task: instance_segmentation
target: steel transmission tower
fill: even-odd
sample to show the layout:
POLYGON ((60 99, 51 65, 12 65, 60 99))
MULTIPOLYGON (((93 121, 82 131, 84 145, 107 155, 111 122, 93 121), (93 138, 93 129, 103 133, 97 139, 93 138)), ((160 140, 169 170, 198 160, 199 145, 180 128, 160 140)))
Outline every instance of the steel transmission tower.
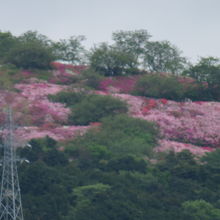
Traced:
POLYGON ((7 112, 7 118, 5 124, 4 134, 3 141, 3 151, 4 151, 2 163, 3 167, 1 187, 0 198, 0 220, 23 220, 23 216, 21 199, 19 183, 18 177, 17 166, 18 159, 16 157, 14 137, 14 127, 12 115, 12 110, 9 108, 7 112))

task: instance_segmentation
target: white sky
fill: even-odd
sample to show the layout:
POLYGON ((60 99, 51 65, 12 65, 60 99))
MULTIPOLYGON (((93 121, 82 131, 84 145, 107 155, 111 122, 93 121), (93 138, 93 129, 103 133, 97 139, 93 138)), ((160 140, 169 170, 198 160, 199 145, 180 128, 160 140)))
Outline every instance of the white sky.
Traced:
POLYGON ((88 48, 97 43, 105 41, 111 42, 111 33, 118 30, 129 30, 146 29, 153 36, 152 40, 168 40, 182 50, 184 55, 194 61, 201 56, 215 56, 220 57, 220 0, 0 0, 0 31, 9 31, 16 36, 28 30, 35 30, 45 35, 54 40, 63 38, 67 38, 73 35, 84 35, 88 38, 85 44, 88 48))

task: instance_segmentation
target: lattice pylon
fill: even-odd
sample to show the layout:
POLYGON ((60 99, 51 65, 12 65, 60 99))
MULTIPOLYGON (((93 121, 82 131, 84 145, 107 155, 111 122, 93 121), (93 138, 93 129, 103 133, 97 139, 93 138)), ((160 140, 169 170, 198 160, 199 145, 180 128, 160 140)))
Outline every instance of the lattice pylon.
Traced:
POLYGON ((12 115, 12 110, 9 108, 7 112, 7 119, 5 123, 3 142, 3 145, 4 151, 2 163, 3 167, 2 176, 0 196, 0 220, 23 220, 23 215, 21 199, 20 189, 17 168, 17 163, 18 159, 16 157, 14 137, 14 127, 12 115))

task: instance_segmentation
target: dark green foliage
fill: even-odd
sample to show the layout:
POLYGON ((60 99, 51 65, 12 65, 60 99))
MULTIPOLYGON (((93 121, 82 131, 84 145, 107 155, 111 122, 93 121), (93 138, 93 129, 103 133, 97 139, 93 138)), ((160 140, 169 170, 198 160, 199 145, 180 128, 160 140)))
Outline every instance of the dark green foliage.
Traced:
POLYGON ((110 96, 106 96, 96 95, 89 94, 84 91, 80 92, 73 92, 65 91, 59 93, 55 95, 51 95, 50 94, 49 99, 55 102, 59 102, 64 103, 71 108, 72 113, 71 114, 69 118, 69 122, 72 124, 82 125, 86 125, 92 122, 96 122, 100 121, 103 117, 116 115, 117 114, 122 113, 126 113, 128 109, 126 103, 120 100, 110 96))
POLYGON ((64 213, 68 210, 69 205, 68 192, 62 179, 63 177, 68 178, 67 176, 63 175, 61 171, 47 166, 47 165, 40 161, 25 165, 22 166, 20 173, 21 177, 20 182, 21 186, 24 212, 25 219, 36 220, 40 219, 43 220, 54 219, 59 220, 64 213))
POLYGON ((130 74, 135 74, 139 73, 138 69, 137 68, 137 61, 134 56, 133 54, 122 51, 117 48, 108 45, 104 43, 98 47, 94 49, 93 50, 90 56, 90 64, 91 66, 94 70, 102 75, 108 76, 112 76, 130 74))
POLYGON ((145 160, 138 158, 132 155, 125 155, 125 156, 114 158, 109 161, 106 167, 106 168, 109 172, 110 170, 115 171, 125 170, 130 171, 134 171, 141 172, 145 173, 147 169, 147 164, 145 160))
MULTIPOLYGON (((121 152, 120 145, 126 147, 128 143, 126 139, 130 141, 136 136, 145 140, 145 147, 154 146, 151 136, 156 135, 156 131, 152 124, 145 121, 124 116, 104 119, 100 129, 93 130, 69 143, 65 154, 68 159, 66 163, 59 165, 44 161, 50 151, 52 154, 57 147, 57 143, 49 138, 31 141, 33 153, 35 153, 37 159, 29 164, 22 163, 19 168, 20 180, 25 220, 46 220, 50 219, 61 220, 69 220, 73 219, 82 220, 90 219, 111 220, 126 219, 133 220, 165 220, 171 220, 175 219, 184 220, 190 219, 219 220, 220 212, 219 197, 220 189, 219 166, 219 151, 209 153, 202 159, 202 163, 188 151, 177 153, 162 153, 155 163, 146 158, 146 152, 139 149, 140 145, 137 138, 132 143, 136 150, 127 149, 121 152), (36 151, 38 146, 40 150, 36 151), (148 136, 144 137, 147 132, 148 136)), ((30 157, 30 152, 22 151, 24 156, 30 157)), ((149 159, 151 154, 147 154, 149 159)))
MULTIPOLYGON (((80 186, 74 189, 73 194, 76 198, 76 202, 75 207, 71 209, 69 215, 66 219, 65 217, 66 220, 71 219, 86 219, 89 214, 90 218, 97 219, 96 215, 99 213, 94 214, 98 211, 97 209, 93 207, 93 202, 98 200, 102 197, 104 196, 105 197, 108 193, 111 187, 109 185, 100 183, 95 183, 97 184, 93 184, 84 186, 80 186)), ((98 219, 101 219, 102 215, 100 211, 99 210, 100 217, 99 215, 98 219)))
POLYGON ((25 32, 25 33, 18 37, 13 36, 10 32, 1 32, 0 35, 0 62, 6 64, 12 64, 19 68, 30 69, 50 69, 50 62, 55 60, 56 58, 53 52, 51 45, 51 41, 47 37, 36 32, 30 31, 25 32))
POLYGON ((31 69, 50 69, 50 63, 55 60, 59 59, 60 60, 71 62, 75 64, 81 64, 85 62, 85 56, 86 52, 84 48, 80 43, 86 38, 83 36, 72 36, 68 39, 63 39, 58 42, 54 42, 46 36, 39 33, 35 31, 28 31, 17 37, 13 36, 10 32, 0 32, 0 63, 8 64, 6 63, 15 64, 18 68, 31 69))
POLYGON ((189 220, 220 220, 220 209, 213 207, 213 205, 203 200, 196 200, 194 201, 188 201, 184 202, 182 206, 183 208, 183 213, 184 219, 189 220))
POLYGON ((186 59, 183 57, 181 57, 181 53, 178 49, 178 48, 174 46, 168 41, 151 41, 153 42, 148 42, 145 46, 145 50, 143 54, 144 60, 144 65, 148 71, 153 72, 166 72, 176 74, 181 73, 185 68, 186 63, 186 59))
POLYGON ((210 169, 216 170, 214 171, 216 172, 220 172, 220 149, 216 149, 216 151, 209 153, 205 153, 207 154, 203 156, 202 160, 205 164, 204 166, 210 169))
POLYGON ((6 58, 6 62, 9 63, 13 64, 19 68, 30 69, 34 68, 39 69, 48 69, 50 68, 50 64, 55 58, 51 50, 40 45, 34 42, 26 43, 20 43, 15 47, 10 50, 6 58))
POLYGON ((9 32, 1 32, 0 30, 0 62, 1 64, 5 62, 5 58, 12 47, 13 48, 15 46, 17 42, 16 43, 16 38, 9 32))
POLYGON ((212 99, 210 94, 208 93, 206 85, 205 85, 202 83, 195 81, 184 85, 184 89, 183 96, 185 98, 187 98, 193 101, 207 101, 211 99, 212 99))
POLYGON ((19 74, 19 70, 13 65, 5 65, 5 64, 0 67, 0 76, 1 74, 0 81, 0 89, 12 90, 14 89, 13 86, 14 84, 19 82, 23 80, 24 78, 19 74))
POLYGON ((83 79, 85 83, 85 85, 93 89, 98 89, 99 87, 100 81, 104 78, 101 75, 92 69, 87 69, 89 70, 85 70, 82 74, 83 79))
POLYGON ((217 58, 211 57, 207 57, 205 58, 201 58, 199 62, 195 65, 190 67, 189 69, 185 70, 184 74, 194 78, 199 82, 205 87, 203 94, 200 96, 205 96, 207 100, 220 100, 220 60, 217 58))
POLYGON ((86 96, 88 95, 84 92, 75 92, 67 91, 63 91, 61 92, 60 92, 55 95, 50 95, 48 96, 51 101, 56 102, 60 102, 67 105, 68 106, 73 106, 78 103, 86 97, 84 96, 86 96))
POLYGON ((120 51, 122 51, 126 53, 131 54, 133 55, 137 63, 142 65, 143 67, 143 55, 145 51, 145 47, 148 43, 151 36, 148 32, 147 30, 141 29, 140 30, 128 31, 124 31, 122 30, 114 32, 113 31, 112 38, 114 41, 114 46, 120 49, 120 51))
POLYGON ((217 82, 215 81, 219 78, 220 70, 220 61, 218 58, 210 57, 202 57, 196 65, 192 66, 187 70, 186 69, 185 74, 189 76, 194 78, 200 82, 207 82, 209 86, 216 84, 217 82))
POLYGON ((184 90, 183 85, 179 82, 175 76, 167 75, 168 76, 157 74, 150 74, 144 76, 139 79, 135 87, 134 92, 135 94, 149 97, 158 98, 165 98, 175 100, 182 100, 184 96, 183 97, 184 90))
POLYGON ((206 89, 204 85, 189 78, 179 77, 173 75, 155 74, 148 74, 143 76, 138 80, 132 93, 135 95, 139 95, 148 97, 159 98, 164 98, 173 100, 177 101, 181 101, 186 99, 197 100, 207 100, 208 98, 208 94, 204 95, 206 90, 206 89))
POLYGON ((113 33, 112 37, 114 42, 112 46, 105 43, 103 43, 98 47, 93 50, 90 57, 90 65, 98 72, 107 76, 117 75, 134 74, 140 73, 137 68, 138 67, 146 70, 152 72, 167 72, 175 74, 183 73, 181 72, 186 68, 187 64, 186 58, 181 56, 180 50, 168 41, 149 41, 150 35, 147 30, 124 31, 122 30, 113 33))
POLYGON ((22 156, 20 157, 25 158, 31 162, 42 161, 46 163, 47 165, 52 166, 61 166, 67 164, 67 158, 65 154, 57 149, 56 142, 57 141, 55 141, 49 137, 47 137, 43 139, 32 139, 26 147, 18 149, 19 152, 18 153, 22 156))
POLYGON ((158 131, 154 124, 140 119, 131 118, 125 115, 119 115, 114 117, 109 117, 102 120, 102 124, 101 129, 93 129, 85 134, 85 135, 74 140, 70 145, 68 149, 74 156, 79 155, 85 158, 84 160, 87 161, 92 156, 91 151, 91 147, 102 146, 103 151, 106 147, 105 154, 104 160, 108 159, 108 155, 131 155, 129 154, 138 155, 149 155, 151 152, 157 141, 158 131))
POLYGON ((51 46, 52 42, 47 36, 41 34, 36 31, 33 31, 29 30, 22 34, 17 38, 19 42, 26 43, 34 43, 38 45, 42 45, 40 46, 45 47, 49 48, 51 46))
POLYGON ((85 62, 85 57, 86 51, 84 47, 82 45, 82 41, 86 40, 85 36, 81 35, 78 36, 72 36, 68 39, 62 39, 57 42, 54 42, 52 46, 57 58, 60 60, 66 61, 76 65, 79 64, 81 64, 85 62))
POLYGON ((108 116, 112 116, 121 113, 126 113, 128 109, 126 103, 118 99, 114 98, 110 96, 90 95, 85 97, 82 101, 72 107, 72 112, 69 118, 71 124, 82 125, 86 125, 92 122, 96 122, 101 120, 102 118, 108 116))

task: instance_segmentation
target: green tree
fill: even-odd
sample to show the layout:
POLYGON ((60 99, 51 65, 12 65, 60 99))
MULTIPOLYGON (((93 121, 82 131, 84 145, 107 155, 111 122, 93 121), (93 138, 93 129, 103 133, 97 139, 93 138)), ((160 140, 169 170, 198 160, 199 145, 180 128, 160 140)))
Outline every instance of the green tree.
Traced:
POLYGON ((123 75, 127 74, 138 73, 137 66, 137 62, 133 54, 126 52, 122 51, 116 47, 110 46, 105 43, 103 43, 97 47, 93 48, 93 50, 92 50, 89 58, 91 67, 96 71, 101 74, 106 76, 123 75))
POLYGON ((203 181, 210 187, 217 190, 219 188, 220 178, 220 159, 219 161, 220 155, 220 150, 218 149, 216 149, 216 151, 206 153, 201 159, 202 163, 203 163, 202 170, 203 171, 202 173, 203 181))
POLYGON ((117 157, 110 160, 107 165, 106 168, 108 170, 112 170, 117 171, 117 172, 121 170, 134 171, 141 172, 145 173, 147 170, 147 164, 145 160, 141 158, 136 157, 133 155, 121 155, 117 157))
POLYGON ((18 152, 21 157, 24 158, 28 159, 31 163, 38 161, 43 161, 49 166, 63 166, 69 163, 68 162, 66 155, 62 152, 57 149, 57 142, 53 139, 47 136, 47 137, 40 139, 33 139, 29 142, 27 146, 23 148, 18 148, 18 152))
POLYGON ((18 41, 19 41, 25 44, 28 43, 28 44, 30 43, 34 43, 38 45, 41 45, 41 47, 46 47, 48 48, 52 46, 52 41, 46 36, 37 32, 38 31, 32 31, 30 30, 22 34, 18 37, 18 41))
POLYGON ((220 159, 219 161, 220 155, 220 149, 216 149, 215 151, 211 152, 207 152, 201 159, 202 162, 205 162, 204 166, 209 167, 211 169, 215 170, 216 172, 220 172, 220 159))
POLYGON ((86 51, 82 44, 83 41, 86 40, 85 36, 81 35, 77 36, 72 36, 68 39, 61 39, 60 41, 53 43, 53 47, 55 51, 56 55, 59 60, 61 60, 69 62, 73 64, 82 64, 86 62, 86 51))
POLYGON ((130 31, 122 31, 124 30, 117 31, 112 34, 112 37, 115 42, 115 47, 119 48, 119 50, 129 54, 133 54, 135 58, 136 61, 141 61, 142 55, 143 55, 145 50, 145 46, 148 42, 148 41, 151 36, 148 32, 147 30, 141 29, 140 30, 130 31))
POLYGON ((219 70, 220 72, 220 59, 215 57, 202 57, 196 65, 191 65, 191 66, 187 71, 186 69, 185 74, 189 76, 194 78, 200 82, 206 82, 210 85, 215 84, 216 79, 214 78, 219 75, 220 75, 219 70))
POLYGON ((186 220, 220 220, 220 209, 213 207, 213 205, 203 200, 197 200, 193 201, 187 201, 182 204, 183 211, 184 217, 183 219, 186 220))
POLYGON ((176 74, 181 73, 185 68, 186 63, 186 59, 185 58, 181 56, 181 53, 178 48, 174 46, 168 41, 151 41, 153 42, 149 42, 145 45, 144 60, 144 65, 147 70, 151 72, 168 72, 176 74))
POLYGON ((56 59, 55 55, 52 49, 52 41, 48 39, 45 35, 39 34, 38 32, 34 31, 28 31, 18 37, 17 38, 16 44, 12 47, 9 50, 5 59, 5 63, 9 63, 15 65, 15 66, 20 68, 31 69, 31 68, 35 69, 49 69, 50 67, 50 63, 56 59))
POLYGON ((220 60, 219 58, 211 57, 202 57, 196 65, 190 65, 192 66, 185 71, 184 70, 184 74, 194 78, 199 82, 204 84, 205 86, 206 84, 206 89, 204 92, 204 95, 207 96, 206 92, 210 98, 219 100, 220 98, 220 60))
POLYGON ((50 69, 50 64, 55 58, 51 50, 47 48, 46 48, 39 44, 35 42, 29 42, 27 43, 20 43, 10 50, 7 56, 6 61, 7 63, 14 64, 16 67, 28 69, 50 69))
MULTIPOLYGON (((103 118, 100 130, 95 128, 90 130, 81 137, 77 138, 70 143, 67 150, 72 156, 76 157, 81 155, 84 161, 93 154, 91 152, 91 147, 96 146, 102 146, 101 150, 104 150, 106 146, 107 151, 104 155, 118 156, 123 155, 136 155, 142 157, 145 155, 150 155, 154 146, 156 145, 158 136, 158 130, 155 124, 140 119, 132 118, 128 116, 124 115, 117 115, 103 118)), ((108 159, 106 157, 102 159, 108 159)))
POLYGON ((14 47, 17 42, 16 36, 15 38, 10 32, 1 32, 0 30, 0 63, 4 63, 5 62, 5 58, 7 55, 9 50, 14 47))
POLYGON ((115 182, 111 185, 100 183, 92 184, 80 187, 74 188, 74 193, 77 197, 77 205, 72 210, 69 215, 65 220, 70 220, 74 219, 81 220, 91 219, 102 220, 138 220, 142 220, 146 219, 142 210, 139 203, 137 205, 137 196, 133 195, 135 190, 126 182, 130 182, 129 179, 132 179, 128 172, 123 175, 117 176, 110 175, 114 178, 115 182))
POLYGON ((65 186, 62 178, 67 178, 63 174, 59 169, 50 167, 41 161, 37 161, 27 165, 23 164, 19 172, 21 177, 20 180, 22 195, 24 214, 25 219, 40 220, 46 220, 51 219, 60 220, 62 215, 67 212, 70 204, 69 200, 69 195, 65 186))

